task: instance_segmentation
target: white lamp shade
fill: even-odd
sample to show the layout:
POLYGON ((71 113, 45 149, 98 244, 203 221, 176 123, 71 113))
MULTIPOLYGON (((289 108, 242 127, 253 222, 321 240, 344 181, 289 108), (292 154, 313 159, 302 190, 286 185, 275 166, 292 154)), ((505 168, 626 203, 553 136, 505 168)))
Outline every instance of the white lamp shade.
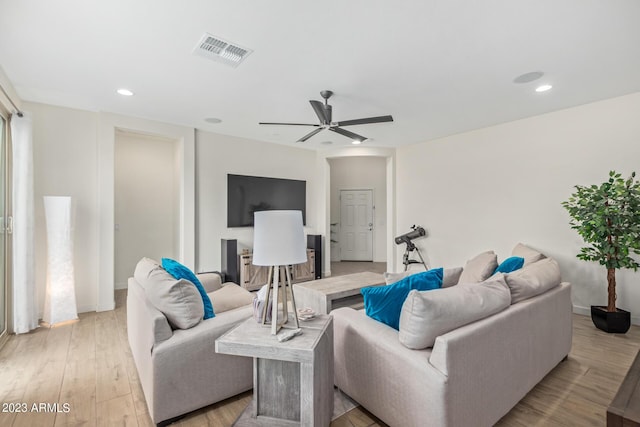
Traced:
POLYGON ((261 266, 274 266, 299 264, 307 261, 306 249, 302 216, 302 212, 294 210, 274 210, 254 212, 254 235, 253 264, 261 266))

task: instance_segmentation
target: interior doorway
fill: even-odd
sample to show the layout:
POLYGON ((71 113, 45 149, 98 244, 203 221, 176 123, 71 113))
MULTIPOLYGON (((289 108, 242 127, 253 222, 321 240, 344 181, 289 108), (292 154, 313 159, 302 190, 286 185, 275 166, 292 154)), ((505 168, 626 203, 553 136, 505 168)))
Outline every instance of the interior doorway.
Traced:
POLYGON ((115 165, 114 186, 115 211, 114 250, 115 289, 123 289, 127 287, 127 279, 132 276, 137 263, 143 256, 159 261, 163 257, 178 259, 179 249, 179 171, 177 159, 178 141, 168 138, 129 131, 117 130, 115 139, 114 160, 115 165))
POLYGON ((389 222, 391 220, 387 197, 388 187, 388 158, 383 155, 369 155, 367 156, 348 156, 327 158, 329 169, 329 204, 328 208, 329 220, 328 239, 330 243, 330 271, 333 276, 333 270, 349 272, 358 267, 359 271, 370 271, 374 268, 380 269, 378 263, 386 265, 388 260, 389 222), (356 190, 356 194, 363 190, 369 193, 359 195, 354 194, 355 198, 364 198, 365 206, 357 208, 358 203, 340 197, 347 194, 343 190, 356 190), (361 230, 348 230, 350 221, 359 222, 361 230), (342 206, 343 200, 347 204, 353 204, 351 208, 342 206), (344 262, 352 265, 341 267, 338 263, 344 262), (372 252, 367 249, 370 243, 372 252), (352 248, 356 248, 356 253, 352 252, 352 248))
POLYGON ((341 257, 341 261, 373 261, 373 237, 374 217, 373 190, 369 189, 362 190, 340 190, 340 211, 341 225, 340 240, 341 244, 340 249, 341 257))

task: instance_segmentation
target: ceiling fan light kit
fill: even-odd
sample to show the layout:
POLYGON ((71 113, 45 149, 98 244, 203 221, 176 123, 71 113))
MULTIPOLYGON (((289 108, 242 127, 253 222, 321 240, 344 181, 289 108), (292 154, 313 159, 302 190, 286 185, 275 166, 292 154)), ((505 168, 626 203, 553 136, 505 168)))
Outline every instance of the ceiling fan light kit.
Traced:
POLYGON ((300 126, 309 126, 317 128, 300 138, 295 142, 304 142, 325 129, 339 134, 351 139, 353 144, 360 144, 369 138, 341 128, 345 126, 359 125, 375 123, 392 122, 393 119, 391 115, 371 117, 344 121, 336 122, 332 122, 332 106, 328 104, 328 100, 334 93, 329 90, 324 90, 319 93, 324 100, 324 102, 313 100, 309 101, 319 120, 319 124, 295 123, 260 122, 259 125, 277 125, 300 126))

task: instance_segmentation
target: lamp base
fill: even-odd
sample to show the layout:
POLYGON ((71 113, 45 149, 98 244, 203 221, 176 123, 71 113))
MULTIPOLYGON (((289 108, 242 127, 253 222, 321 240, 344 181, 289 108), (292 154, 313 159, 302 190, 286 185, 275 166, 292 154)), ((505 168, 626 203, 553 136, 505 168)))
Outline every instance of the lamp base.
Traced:
POLYGON ((291 283, 291 275, 289 269, 285 266, 270 266, 268 271, 267 288, 267 293, 263 309, 262 318, 262 324, 266 325, 267 309, 273 292, 271 324, 271 334, 276 335, 279 330, 284 327, 289 328, 299 328, 299 323, 296 315, 297 311, 291 283), (293 316, 294 322, 288 325, 289 320, 288 303, 288 296, 290 294, 293 311, 293 316), (282 310, 279 309, 278 295, 281 291, 282 297, 282 310), (282 268, 284 274, 280 274, 282 268), (282 278, 282 286, 279 285, 282 278))

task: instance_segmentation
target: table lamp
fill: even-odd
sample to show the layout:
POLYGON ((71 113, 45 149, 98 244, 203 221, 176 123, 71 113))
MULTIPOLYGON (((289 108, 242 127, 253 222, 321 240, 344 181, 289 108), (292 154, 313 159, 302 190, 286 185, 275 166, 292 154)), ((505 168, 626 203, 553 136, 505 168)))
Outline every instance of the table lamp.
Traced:
POLYGON ((259 266, 268 266, 267 293, 263 309, 262 324, 266 322, 266 311, 273 293, 271 324, 271 334, 275 335, 288 321, 287 287, 290 292, 294 314, 295 328, 299 327, 294 297, 291 285, 291 274, 288 266, 306 262, 307 258, 302 216, 302 212, 294 210, 272 210, 270 211, 254 212, 254 237, 253 264, 259 266), (282 291, 282 315, 280 320, 278 314, 278 293, 279 287, 282 291), (278 286, 282 280, 283 286, 278 286))

